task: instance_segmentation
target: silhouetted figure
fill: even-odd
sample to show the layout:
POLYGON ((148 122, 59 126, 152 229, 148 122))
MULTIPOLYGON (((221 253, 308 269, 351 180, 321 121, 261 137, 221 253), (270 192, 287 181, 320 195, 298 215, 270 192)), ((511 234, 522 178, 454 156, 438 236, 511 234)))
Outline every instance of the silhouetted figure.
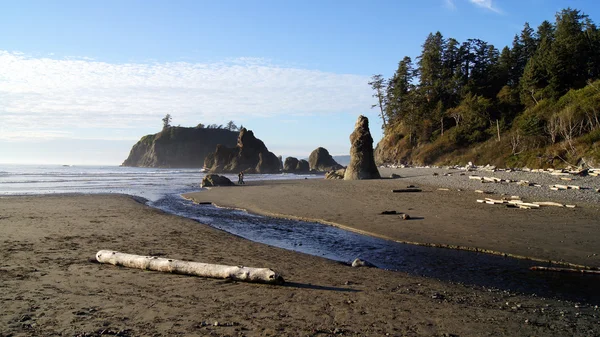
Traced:
POLYGON ((245 184, 244 180, 242 179, 244 179, 244 175, 243 171, 238 174, 238 184, 243 185, 241 184, 245 184))

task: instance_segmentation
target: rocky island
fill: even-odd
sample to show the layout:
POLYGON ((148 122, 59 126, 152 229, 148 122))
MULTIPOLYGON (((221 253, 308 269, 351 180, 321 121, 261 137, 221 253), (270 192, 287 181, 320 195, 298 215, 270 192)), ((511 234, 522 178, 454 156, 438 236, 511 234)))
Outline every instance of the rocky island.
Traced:
POLYGON ((224 129, 210 128, 172 127, 170 126, 155 134, 143 136, 133 147, 127 159, 123 162, 122 166, 137 167, 180 168, 202 168, 207 155, 213 151, 218 144, 232 147, 236 145, 238 132, 224 129))

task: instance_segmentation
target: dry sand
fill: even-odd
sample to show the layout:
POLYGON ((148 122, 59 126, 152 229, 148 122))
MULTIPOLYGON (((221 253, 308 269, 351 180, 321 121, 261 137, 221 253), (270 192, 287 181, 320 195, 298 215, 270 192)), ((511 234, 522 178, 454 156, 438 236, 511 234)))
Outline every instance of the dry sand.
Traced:
MULTIPOLYGON (((130 197, 115 195, 93 196, 69 196, 2 197, 0 204, 0 336, 90 336, 109 335, 132 336, 214 335, 221 336, 416 336, 527 336, 590 336, 600 334, 600 311, 595 307, 449 283, 378 269, 349 267, 332 261, 251 242, 184 218, 166 214, 138 203, 130 197), (90 262, 96 252, 102 248, 137 254, 150 254, 202 262, 274 268, 282 273, 288 282, 285 286, 253 284, 129 269, 90 262)), ((519 252, 533 240, 537 256, 566 257, 571 261, 594 264, 595 260, 585 258, 588 246, 571 244, 555 246, 545 231, 527 231, 518 239, 506 234, 499 238, 481 238, 487 230, 501 236, 502 229, 519 233, 516 222, 535 212, 511 214, 486 208, 479 216, 494 221, 465 225, 460 223, 473 209, 448 211, 451 207, 425 202, 445 200, 452 205, 461 205, 458 195, 440 199, 435 192, 394 196, 388 190, 393 181, 351 183, 323 181, 273 182, 212 190, 195 195, 225 205, 243 207, 259 212, 287 214, 334 221, 388 236, 424 242, 434 241, 464 243, 519 252), (376 215, 383 209, 403 210, 425 219, 394 223, 395 229, 386 229, 385 221, 398 221, 376 215), (346 193, 361 192, 345 199, 334 191, 340 189, 346 193), (510 244, 497 243, 510 236, 510 244)), ((563 210, 541 210, 551 218, 560 218, 563 210)), ((598 240, 580 235, 576 237, 585 243, 598 240)), ((586 227, 583 219, 576 227, 586 227)))

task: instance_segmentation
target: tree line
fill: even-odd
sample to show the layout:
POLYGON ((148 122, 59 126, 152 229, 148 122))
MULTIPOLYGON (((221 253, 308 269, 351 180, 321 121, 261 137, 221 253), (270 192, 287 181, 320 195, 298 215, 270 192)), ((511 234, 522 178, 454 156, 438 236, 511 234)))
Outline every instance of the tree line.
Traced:
POLYGON ((499 49, 483 40, 471 39, 461 42, 453 38, 446 38, 439 32, 429 34, 422 45, 422 50, 415 63, 408 55, 403 58, 391 78, 387 79, 380 75, 374 75, 369 83, 377 100, 373 107, 378 109, 383 123, 384 135, 395 135, 397 139, 404 139, 403 146, 410 147, 433 142, 445 134, 456 144, 466 146, 508 133, 517 144, 513 152, 517 153, 525 138, 538 140, 539 145, 565 141, 599 129, 600 125, 598 114, 600 107, 599 83, 591 82, 600 76, 600 32, 591 19, 579 10, 568 8, 556 13, 555 22, 544 21, 535 30, 526 22, 521 32, 515 35, 512 45, 499 49), (573 91, 584 87, 585 91, 573 91))
MULTIPOLYGON (((237 126, 234 121, 230 120, 229 122, 224 125, 222 124, 210 124, 206 125, 202 123, 199 123, 195 128, 219 129, 223 129, 231 131, 240 131, 243 127, 243 125, 237 126)), ((170 114, 166 114, 166 116, 162 119, 163 125, 163 130, 164 130, 171 127, 172 116, 170 114)))

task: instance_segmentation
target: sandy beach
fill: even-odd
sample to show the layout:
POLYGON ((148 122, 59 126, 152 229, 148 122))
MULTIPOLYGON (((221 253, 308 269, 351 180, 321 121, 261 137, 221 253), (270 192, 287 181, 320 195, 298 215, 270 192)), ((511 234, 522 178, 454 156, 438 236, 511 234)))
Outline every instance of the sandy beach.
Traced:
MULTIPOLYGON (((419 169, 400 179, 362 180, 353 181, 316 179, 277 181, 258 181, 244 186, 231 188, 214 188, 206 192, 192 193, 185 195, 197 202, 211 202, 218 206, 244 209, 257 214, 322 222, 366 234, 403 242, 440 245, 459 246, 469 249, 486 250, 547 261, 551 260, 600 268, 600 229, 600 211, 598 204, 578 202, 576 208, 544 207, 532 210, 509 208, 502 205, 477 204, 476 199, 507 197, 496 194, 485 195, 476 193, 465 184, 461 184, 461 190, 438 190, 439 186, 423 184, 433 182, 431 170, 419 169), (402 189, 413 185, 422 189, 421 193, 392 193, 392 189, 402 189), (381 215, 382 211, 390 210, 406 213, 413 219, 403 221, 400 215, 381 215)), ((452 180, 468 181, 468 177, 454 176, 452 180)), ((488 185, 472 185, 476 188, 489 189, 488 185)), ((540 198, 531 201, 557 201, 540 198)), ((396 170, 404 175, 407 170, 396 170)), ((558 197, 565 200, 564 194, 558 197)))
MULTIPOLYGON (((0 314, 0 336, 94 336, 107 335, 130 336, 387 336, 590 336, 600 334, 600 311, 594 306, 451 283, 373 268, 354 268, 329 260, 248 241, 185 218, 163 213, 122 195, 61 195, 61 196, 0 197, 0 298, 3 308, 0 314), (95 252, 103 249, 211 263, 272 268, 282 273, 287 282, 284 286, 254 284, 137 270, 94 263, 95 252)), ((475 195, 452 191, 442 194, 425 185, 421 193, 392 194, 390 189, 402 187, 409 181, 391 180, 346 182, 320 180, 253 182, 242 187, 218 188, 191 195, 198 201, 210 201, 222 206, 245 208, 252 212, 300 218, 319 219, 397 240, 464 245, 547 259, 554 259, 594 266, 600 265, 594 249, 598 246, 597 209, 584 205, 575 209, 552 208, 525 210, 485 207, 474 202, 475 195), (408 212, 416 220, 403 220, 378 214, 387 209, 408 212)))

